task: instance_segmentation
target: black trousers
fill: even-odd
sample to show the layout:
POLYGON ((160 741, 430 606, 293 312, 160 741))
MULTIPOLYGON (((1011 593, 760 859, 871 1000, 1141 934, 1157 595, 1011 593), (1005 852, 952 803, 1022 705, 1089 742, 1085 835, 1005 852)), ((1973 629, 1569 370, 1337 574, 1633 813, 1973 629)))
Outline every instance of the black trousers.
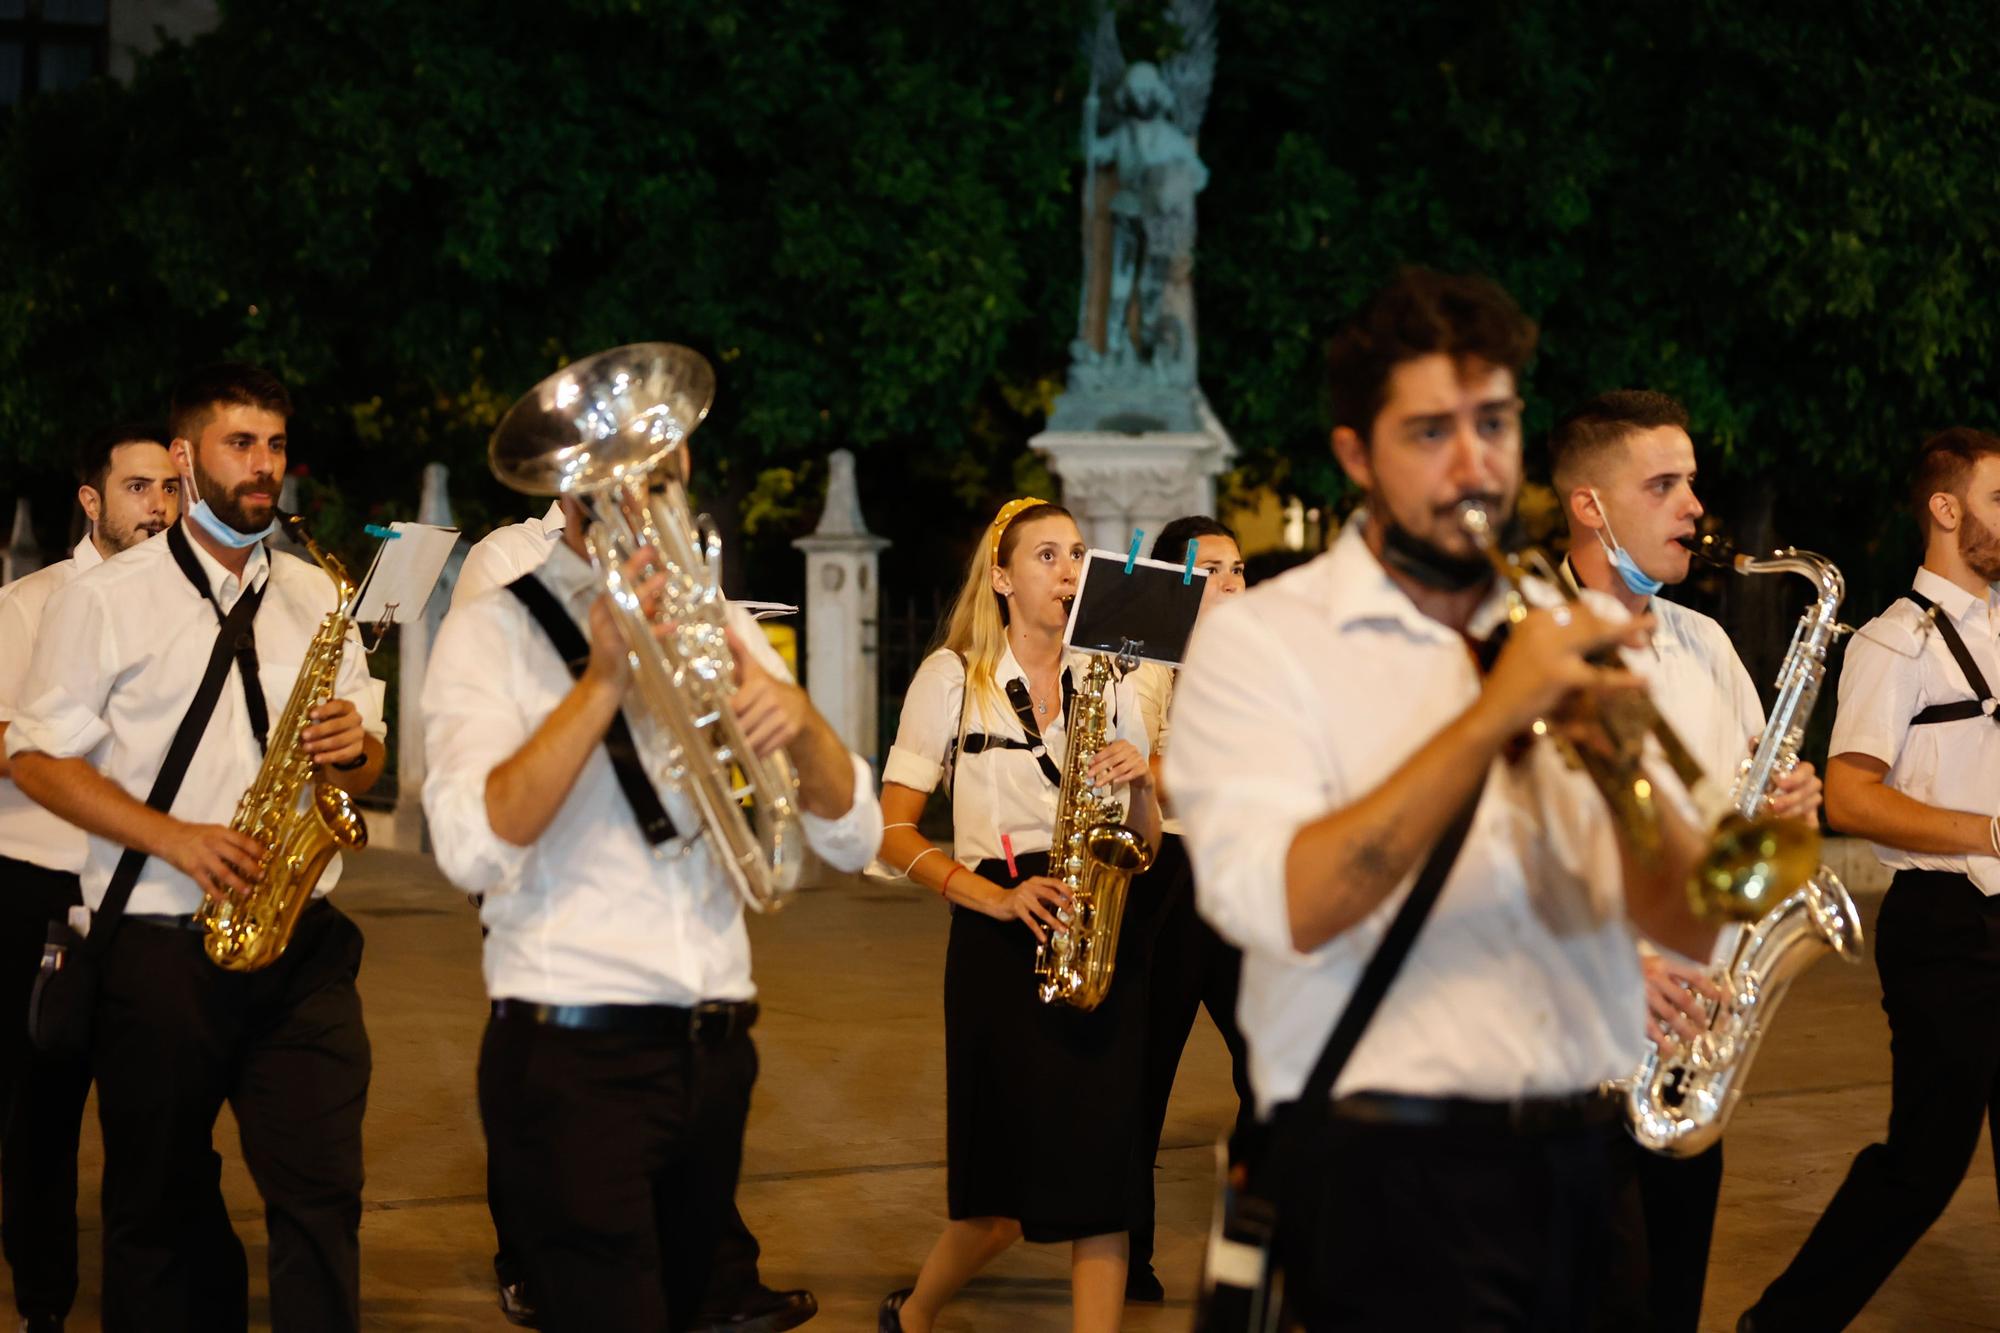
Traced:
POLYGON ((1236 1022, 1235 1008, 1241 968, 1241 953, 1221 939, 1196 912, 1191 865, 1181 836, 1165 834, 1153 868, 1134 885, 1128 898, 1137 907, 1155 916, 1145 1047, 1144 1140, 1140 1149, 1130 1237, 1130 1269, 1136 1273, 1150 1266, 1154 1248, 1155 1166, 1173 1085, 1198 1010, 1205 1006, 1230 1055, 1232 1081, 1238 1097, 1237 1128, 1254 1117, 1254 1098, 1248 1081, 1247 1048, 1236 1022))
POLYGON ((650 1034, 585 1032, 493 1019, 488 1025, 480 1058, 479 1095, 491 1170, 499 1183, 500 1227, 525 1271, 529 1292, 549 1333, 662 1333, 692 1324, 699 1310, 720 1233, 732 1204, 757 1057, 748 1033, 738 1032, 714 1044, 691 1044, 650 1034))
POLYGON ((2000 1148, 2000 899, 1986 898, 1963 875, 1906 869, 1895 874, 1877 919, 1875 955, 1892 1036, 1892 1104, 1886 1140, 1863 1149, 1797 1256, 1761 1297, 1752 1314, 1761 1330, 1834 1330, 1847 1325, 1951 1200, 1985 1129, 2000 1148))
POLYGON ((243 1251, 222 1209, 211 1131, 223 1101, 229 1101, 239 1125, 243 1157, 265 1203, 272 1325, 278 1330, 353 1330, 359 1326, 359 1229, 363 1178, 362 1127, 372 1059, 355 982, 363 949, 360 932, 344 914, 322 900, 306 908, 286 953, 271 967, 245 975, 221 971, 205 958, 199 932, 129 919, 121 925, 105 955, 93 1055, 104 1147, 104 1327, 109 1333, 239 1329, 247 1325, 243 1251))
POLYGON ((77 1150, 90 1079, 88 1061, 55 1059, 36 1052, 28 1038, 25 1017, 49 924, 81 901, 76 875, 0 856, 0 1044, 0 1241, 12 1273, 16 1308, 24 1318, 63 1318, 71 1308, 78 1285, 77 1150))
POLYGON ((1292 1313, 1306 1330, 1550 1331, 1643 1329, 1644 1253, 1628 1241, 1641 1231, 1630 1159, 1617 1144, 1618 1126, 1522 1136, 1494 1130, 1331 1122, 1284 1160, 1278 1250, 1292 1313))
POLYGON ((1648 1278, 1646 1303, 1651 1316, 1653 1333, 1697 1333, 1724 1164, 1721 1143, 1689 1159, 1671 1158, 1646 1151, 1627 1137, 1623 1144, 1633 1163, 1643 1213, 1648 1278))

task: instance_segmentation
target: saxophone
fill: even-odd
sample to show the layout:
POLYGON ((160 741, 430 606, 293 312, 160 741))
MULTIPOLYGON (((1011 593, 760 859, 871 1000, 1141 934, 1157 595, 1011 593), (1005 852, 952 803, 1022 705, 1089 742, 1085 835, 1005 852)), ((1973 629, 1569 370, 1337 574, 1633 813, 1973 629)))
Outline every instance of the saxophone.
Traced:
MULTIPOLYGON (((1829 952, 1851 963, 1859 961, 1864 939, 1857 907, 1837 876, 1822 864, 1816 874, 1739 931, 1728 962, 1716 975, 1722 1003, 1708 1002, 1710 1025, 1695 1041, 1675 1040, 1671 1056, 1650 1050, 1634 1074, 1617 1085, 1624 1096, 1628 1131, 1641 1146, 1663 1155, 1688 1158, 1718 1141, 1741 1096, 1743 1082, 1761 1041, 1794 979, 1829 952)), ((1754 754, 1745 764, 1732 791, 1730 820, 1751 819, 1761 810, 1774 783, 1795 768, 1807 724, 1823 680, 1827 649, 1845 629, 1837 620, 1845 583, 1838 568, 1822 556, 1788 547, 1763 560, 1736 553, 1715 536, 1687 544, 1701 558, 1742 574, 1797 573, 1812 581, 1818 593, 1798 622, 1777 681, 1777 698, 1754 754)))
POLYGON ((1100 1005, 1108 992, 1115 967, 1117 943, 1130 881, 1151 866, 1156 851, 1126 823, 1116 802, 1098 794, 1086 772, 1108 739, 1106 686, 1137 663, 1128 655, 1094 654, 1071 703, 1066 722, 1066 752, 1050 854, 1050 875, 1062 881, 1071 896, 1069 906, 1057 915, 1064 924, 1037 947, 1035 971, 1041 1001, 1091 1011, 1100 1005))
POLYGON ((319 625, 280 719, 272 729, 263 762, 250 788, 242 795, 230 826, 266 847, 268 855, 250 891, 227 899, 205 898, 194 918, 204 932, 206 956, 225 970, 247 972, 268 967, 282 955, 326 865, 338 850, 360 850, 368 842, 365 822, 349 793, 323 779, 302 745, 301 734, 311 723, 311 712, 332 697, 348 631, 355 588, 341 562, 318 547, 297 515, 280 512, 277 517, 287 532, 334 581, 338 604, 319 625))

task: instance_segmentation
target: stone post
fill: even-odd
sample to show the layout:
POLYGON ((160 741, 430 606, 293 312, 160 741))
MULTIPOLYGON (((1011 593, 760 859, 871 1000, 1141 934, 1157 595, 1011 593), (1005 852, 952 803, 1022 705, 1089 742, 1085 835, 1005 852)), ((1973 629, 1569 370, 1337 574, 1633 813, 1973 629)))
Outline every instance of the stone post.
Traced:
POLYGON ((44 564, 43 553, 34 534, 29 499, 24 496, 17 499, 14 521, 9 542, 0 556, 0 584, 10 583, 41 568, 44 564))
POLYGON ((807 689, 814 703, 850 749, 872 763, 877 760, 879 690, 877 644, 879 624, 879 556, 892 543, 868 532, 860 507, 852 452, 842 449, 830 453, 826 504, 815 532, 792 543, 806 554, 806 645, 807 689))
MULTIPOLYGON (((467 548, 461 539, 446 563, 422 615, 399 627, 399 660, 397 738, 397 802, 394 814, 394 845, 405 850, 429 851, 429 841, 422 808, 422 789, 427 772, 422 701, 429 651, 451 599, 451 593, 467 548)), ((447 488, 448 468, 439 462, 424 467, 417 522, 448 527, 454 524, 447 488)))

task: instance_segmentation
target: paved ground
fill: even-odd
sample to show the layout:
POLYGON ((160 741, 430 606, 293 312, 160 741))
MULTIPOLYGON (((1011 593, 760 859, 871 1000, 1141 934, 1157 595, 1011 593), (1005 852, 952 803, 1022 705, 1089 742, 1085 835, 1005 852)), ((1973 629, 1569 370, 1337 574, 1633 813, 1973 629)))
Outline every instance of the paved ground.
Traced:
MULTIPOLYGON (((943 1220, 943 1078, 939 1000, 946 917, 932 897, 906 888, 856 881, 809 893, 779 918, 752 922, 765 1017, 758 1031, 764 1066, 750 1128, 741 1208, 765 1245, 767 1281, 814 1288, 824 1311, 812 1329, 868 1330, 879 1295, 908 1281, 943 1220)), ((369 936, 363 983, 377 1067, 368 1124, 369 1181, 363 1239, 365 1320, 372 1329, 503 1329, 490 1290, 492 1238, 483 1200, 483 1150, 473 1097, 473 1064, 483 1010, 473 913, 418 856, 373 851, 359 861, 337 897, 369 936)), ((1722 1329, 1788 1259, 1859 1148, 1880 1133, 1887 1111, 1887 1036, 1872 968, 1823 964, 1799 985, 1759 1063, 1754 1095, 1733 1126, 1704 1327, 1722 1329)), ((1954 1205, 1854 1327, 1869 1330, 2000 1329, 2000 1267, 1992 1155, 1983 1147, 1954 1205)), ((1232 1113, 1224 1051, 1204 1017, 1189 1046, 1161 1153, 1160 1268, 1171 1298, 1165 1307, 1132 1307, 1128 1329, 1185 1330, 1208 1201, 1211 1139, 1232 1113)), ((1066 1250, 1017 1246, 949 1310, 941 1327, 958 1330, 1066 1329, 1066 1250)), ((225 1182, 256 1273, 264 1262, 257 1196, 235 1162, 225 1182)), ((85 1201, 85 1297, 71 1328, 95 1327, 98 1227, 94 1198, 85 1201)), ((94 1181, 99 1161, 93 1122, 87 1130, 85 1172, 94 1181)))

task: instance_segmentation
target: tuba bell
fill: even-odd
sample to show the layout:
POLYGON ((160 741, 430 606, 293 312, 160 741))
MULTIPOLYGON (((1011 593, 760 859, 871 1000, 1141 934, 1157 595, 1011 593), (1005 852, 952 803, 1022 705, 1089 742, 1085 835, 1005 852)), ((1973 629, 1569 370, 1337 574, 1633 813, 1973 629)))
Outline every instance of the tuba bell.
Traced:
POLYGON ((797 887, 803 851, 795 774, 782 752, 760 757, 750 747, 728 703, 736 687, 736 659, 725 637, 727 605, 720 588, 721 538, 706 515, 694 515, 685 486, 689 470, 685 442, 712 406, 716 379, 708 361, 690 348, 666 342, 616 347, 575 362, 535 386, 504 415, 489 442, 489 463, 498 480, 523 494, 575 498, 589 515, 585 542, 630 655, 638 706, 627 715, 651 733, 667 769, 656 776, 694 805, 713 856, 747 906, 756 911, 777 910, 797 887), (646 614, 639 589, 659 576, 665 581, 657 613, 646 614), (626 567, 642 552, 652 553, 635 576, 626 567))

